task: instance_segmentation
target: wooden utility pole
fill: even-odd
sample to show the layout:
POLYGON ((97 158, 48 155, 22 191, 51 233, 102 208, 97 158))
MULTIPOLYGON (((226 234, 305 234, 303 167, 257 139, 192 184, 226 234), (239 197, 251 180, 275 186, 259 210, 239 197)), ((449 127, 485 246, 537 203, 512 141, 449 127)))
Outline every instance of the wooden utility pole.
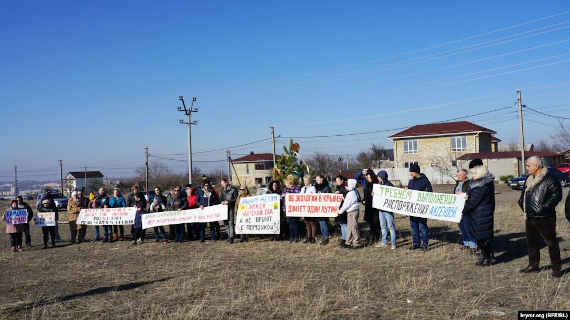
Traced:
POLYGON ((148 158, 149 160, 149 155, 148 150, 149 150, 148 146, 145 146, 145 186, 145 191, 148 195, 149 181, 149 163, 148 158))
POLYGON ((230 182, 230 183, 234 183, 233 182, 231 171, 231 154, 230 150, 227 150, 226 153, 227 153, 227 157, 228 173, 228 178, 230 182))
POLYGON ((57 160, 59 161, 60 173, 60 182, 61 192, 62 198, 64 194, 63 179, 63 173, 62 164, 62 160, 57 160))
POLYGON ((14 195, 16 198, 19 194, 18 186, 17 169, 17 165, 15 165, 14 168, 14 195))
POLYGON ((273 166, 275 169, 276 165, 276 150, 275 137, 275 133, 274 131, 275 127, 273 126, 269 127, 271 128, 272 144, 273 148, 273 166))
POLYGON ((87 192, 87 168, 85 165, 84 170, 84 179, 83 194, 84 196, 87 192))
POLYGON ((521 170, 519 171, 519 175, 523 175, 526 171, 525 166, 525 148, 524 131, 523 116, 523 112, 522 107, 523 109, 521 89, 517 90, 517 104, 519 116, 520 133, 521 153, 521 170))

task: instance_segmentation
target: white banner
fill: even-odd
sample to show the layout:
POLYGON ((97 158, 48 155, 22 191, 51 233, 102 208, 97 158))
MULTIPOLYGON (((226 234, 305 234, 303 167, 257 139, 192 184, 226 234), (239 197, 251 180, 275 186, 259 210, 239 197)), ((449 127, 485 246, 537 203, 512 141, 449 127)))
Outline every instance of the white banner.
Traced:
POLYGON ((405 215, 425 218, 437 220, 449 221, 459 223, 461 219, 463 208, 465 204, 465 199, 464 195, 448 194, 418 191, 398 188, 375 184, 373 186, 373 207, 381 210, 405 215))
POLYGON ((150 213, 142 215, 142 228, 145 229, 153 227, 189 223, 202 223, 218 221, 228 220, 228 206, 222 204, 202 208, 192 209, 177 211, 169 211, 150 213))
POLYGON ((34 218, 34 222, 35 226, 40 227, 56 226, 55 213, 56 212, 39 212, 39 210, 34 218))
POLYGON ((324 193, 306 194, 297 193, 293 194, 286 194, 286 216, 291 217, 337 217, 340 204, 343 200, 343 195, 341 194, 324 193))
POLYGON ((125 207, 123 208, 110 208, 88 209, 81 209, 81 210, 76 222, 79 225, 129 225, 134 224, 134 221, 136 212, 136 208, 132 207, 125 207))
POLYGON ((277 194, 267 194, 263 195, 241 198, 238 208, 235 229, 237 234, 280 234, 280 196, 277 194))

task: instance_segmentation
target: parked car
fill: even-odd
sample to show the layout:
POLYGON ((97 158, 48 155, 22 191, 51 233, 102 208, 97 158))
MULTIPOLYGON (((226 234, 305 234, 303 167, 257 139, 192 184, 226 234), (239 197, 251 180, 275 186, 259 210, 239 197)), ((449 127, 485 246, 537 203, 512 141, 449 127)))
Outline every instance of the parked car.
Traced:
MULTIPOLYGON (((524 187, 525 182, 529 175, 527 174, 526 174, 521 176, 512 178, 507 180, 507 184, 514 190, 516 189, 521 191, 524 187)), ((558 179, 563 187, 569 185, 570 183, 570 178, 568 173, 564 173, 557 170, 553 168, 547 168, 549 173, 550 173, 558 179)))
POLYGON ((565 173, 570 174, 570 163, 561 163, 557 170, 563 173, 565 173))
POLYGON ((267 185, 262 185, 257 188, 256 195, 263 195, 268 193, 269 189, 267 185))
POLYGON ((47 199, 49 199, 53 201, 59 210, 67 208, 68 200, 69 199, 59 192, 51 190, 47 191, 45 191, 39 194, 37 198, 37 206, 38 204, 38 207, 42 200, 47 199))

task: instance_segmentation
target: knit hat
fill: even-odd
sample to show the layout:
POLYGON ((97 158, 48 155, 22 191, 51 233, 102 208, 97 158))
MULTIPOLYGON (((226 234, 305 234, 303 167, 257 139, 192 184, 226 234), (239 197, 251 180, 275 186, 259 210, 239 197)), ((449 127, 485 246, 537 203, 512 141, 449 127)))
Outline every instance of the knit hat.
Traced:
POLYGON ((470 161, 469 165, 469 169, 479 166, 483 166, 483 163, 481 159, 472 159, 474 160, 470 161))
POLYGON ((356 187, 357 181, 354 179, 348 179, 348 183, 347 184, 348 190, 352 190, 356 187))
POLYGON ((416 162, 414 162, 410 164, 409 169, 410 172, 414 172, 419 174, 420 172, 420 167, 418 163, 416 162))

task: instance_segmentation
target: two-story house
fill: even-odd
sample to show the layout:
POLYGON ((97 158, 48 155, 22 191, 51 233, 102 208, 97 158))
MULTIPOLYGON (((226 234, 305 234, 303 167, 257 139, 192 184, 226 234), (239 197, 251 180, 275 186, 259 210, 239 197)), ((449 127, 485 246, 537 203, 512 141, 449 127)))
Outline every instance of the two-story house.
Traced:
POLYGON ((418 162, 421 167, 455 167, 457 164, 457 159, 463 155, 468 153, 491 152, 498 150, 498 142, 501 141, 493 136, 496 132, 492 130, 467 121, 460 121, 456 122, 447 122, 426 124, 413 126, 389 137, 393 142, 394 156, 394 166, 397 168, 407 168, 411 162, 418 162))
POLYGON ((65 188, 69 194, 74 190, 83 190, 87 194, 90 192, 96 192, 99 187, 103 186, 104 182, 104 175, 99 171, 77 171, 73 172, 69 172, 64 178, 65 184, 65 188))
POLYGON ((238 185, 238 181, 242 186, 253 187, 257 187, 261 185, 269 184, 272 179, 273 161, 273 153, 262 153, 256 154, 252 152, 245 156, 232 160, 232 182, 236 185, 238 185))

